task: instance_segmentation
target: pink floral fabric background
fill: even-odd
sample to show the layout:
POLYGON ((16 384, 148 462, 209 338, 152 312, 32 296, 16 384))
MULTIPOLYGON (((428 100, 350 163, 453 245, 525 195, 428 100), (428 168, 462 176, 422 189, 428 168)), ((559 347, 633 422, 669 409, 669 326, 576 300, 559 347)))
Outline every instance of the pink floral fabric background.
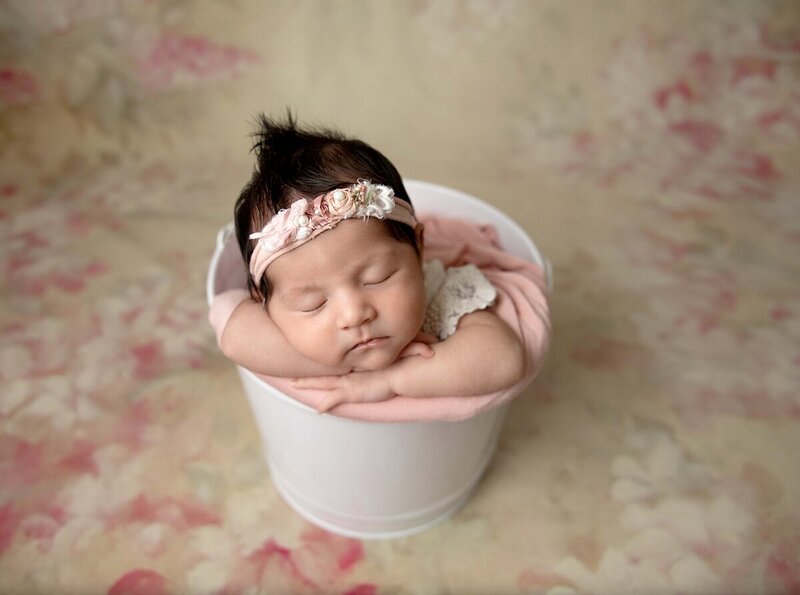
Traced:
POLYGON ((0 593, 315 593, 750 594, 800 594, 800 108, 800 6, 796 2, 433 0, 386 2, 258 2, 254 0, 52 1, 4 0, 0 2, 0 519, 0 593), (394 541, 361 541, 335 536, 304 522, 276 495, 260 453, 260 441, 233 366, 219 354, 206 321, 204 278, 216 231, 231 219, 233 201, 251 169, 248 134, 257 112, 279 113, 291 106, 303 122, 333 125, 382 149, 406 176, 451 186, 485 198, 521 223, 554 263, 553 346, 536 382, 513 403, 492 465, 471 502, 449 521, 425 533, 394 541))

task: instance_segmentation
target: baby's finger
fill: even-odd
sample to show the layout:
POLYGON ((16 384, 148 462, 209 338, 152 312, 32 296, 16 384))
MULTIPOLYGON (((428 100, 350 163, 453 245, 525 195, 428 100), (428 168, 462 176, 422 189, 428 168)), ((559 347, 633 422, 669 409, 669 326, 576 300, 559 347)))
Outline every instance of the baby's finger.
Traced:
POLYGON ((295 388, 315 390, 332 390, 338 386, 338 377, 334 376, 321 376, 319 377, 313 377, 297 378, 292 380, 292 384, 295 388))
POLYGON ((340 404, 340 399, 336 394, 332 393, 332 394, 327 395, 317 404, 316 408, 316 412, 321 414, 326 412, 340 404))
POLYGON ((422 343, 418 343, 418 355, 419 355, 425 358, 429 358, 433 357, 435 353, 433 349, 428 344, 422 343))
POLYGON ((404 349, 399 356, 399 359, 416 356, 420 356, 424 358, 429 358, 433 357, 434 353, 433 349, 428 345, 424 343, 413 342, 404 348, 404 349))

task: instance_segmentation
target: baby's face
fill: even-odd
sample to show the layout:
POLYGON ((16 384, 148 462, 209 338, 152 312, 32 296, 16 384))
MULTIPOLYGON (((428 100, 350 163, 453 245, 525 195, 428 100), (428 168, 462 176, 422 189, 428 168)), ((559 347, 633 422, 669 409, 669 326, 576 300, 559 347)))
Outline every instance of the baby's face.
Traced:
POLYGON ((389 366, 413 339, 421 328, 425 312, 425 293, 420 260, 414 248, 393 238, 382 221, 371 219, 365 220, 345 220, 334 228, 275 260, 266 271, 272 292, 266 308, 270 317, 297 351, 316 362, 335 367, 346 366, 353 370, 376 370, 389 366))

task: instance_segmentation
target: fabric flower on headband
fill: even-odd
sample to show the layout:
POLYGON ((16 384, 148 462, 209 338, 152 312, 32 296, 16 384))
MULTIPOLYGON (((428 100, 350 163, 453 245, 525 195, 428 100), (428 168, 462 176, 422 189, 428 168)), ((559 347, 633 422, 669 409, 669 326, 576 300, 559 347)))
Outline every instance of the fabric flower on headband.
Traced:
POLYGON ((309 201, 305 199, 300 199, 292 204, 290 208, 279 211, 261 231, 250 235, 250 239, 258 239, 261 246, 270 251, 276 250, 295 239, 302 239, 310 235, 311 231, 309 227, 310 220, 307 214, 309 201))
POLYGON ((393 210, 395 203, 393 188, 381 185, 374 185, 365 180, 360 179, 358 183, 346 189, 338 189, 318 197, 310 203, 307 199, 300 199, 291 204, 290 208, 280 210, 261 231, 249 235, 250 239, 258 239, 261 246, 270 251, 276 251, 295 240, 306 239, 314 230, 329 226, 342 220, 358 217, 364 219, 371 217, 382 219, 393 210))
POLYGON ((417 223, 410 204, 403 200, 395 198, 393 189, 384 185, 373 184, 363 178, 348 188, 337 189, 310 200, 300 199, 292 203, 289 208, 280 210, 260 231, 250 234, 249 239, 259 240, 250 259, 250 271, 257 285, 269 264, 279 256, 321 233, 336 226, 340 221, 353 218, 360 218, 364 220, 370 217, 381 219, 389 218, 409 225, 414 229, 417 223))

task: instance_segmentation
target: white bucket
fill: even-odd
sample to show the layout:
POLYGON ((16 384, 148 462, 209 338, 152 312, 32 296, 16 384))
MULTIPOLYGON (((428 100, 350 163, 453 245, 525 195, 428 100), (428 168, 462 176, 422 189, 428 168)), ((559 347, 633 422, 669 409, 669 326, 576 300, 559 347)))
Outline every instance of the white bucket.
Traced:
MULTIPOLYGON (((380 423, 322 415, 275 389, 248 370, 237 367, 264 443, 264 450, 274 485, 291 507, 308 520, 332 532, 355 538, 394 538, 422 531, 446 519, 466 503, 493 455, 508 404, 502 405, 462 421, 380 423)), ((409 180, 405 184, 417 212, 456 216, 494 225, 506 251, 541 265, 546 271, 548 287, 552 285, 550 267, 522 228, 500 211, 472 196, 434 184, 409 180)), ((247 282, 231 224, 219 231, 207 278, 207 297, 210 304, 215 294, 232 287, 243 287, 247 282)))

